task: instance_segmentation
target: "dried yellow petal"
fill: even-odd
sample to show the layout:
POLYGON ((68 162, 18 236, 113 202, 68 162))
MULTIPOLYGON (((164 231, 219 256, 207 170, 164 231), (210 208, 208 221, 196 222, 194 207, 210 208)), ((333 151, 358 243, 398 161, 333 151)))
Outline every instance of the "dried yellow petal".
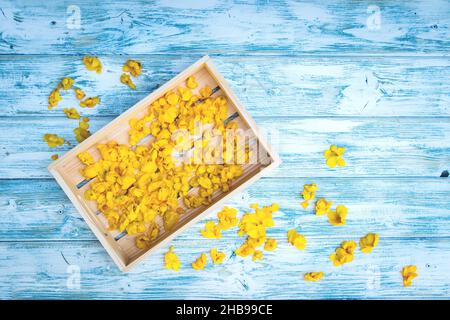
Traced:
POLYGON ((373 249, 378 244, 379 240, 379 235, 375 233, 368 233, 368 234, 361 238, 360 239, 359 243, 360 247, 360 250, 365 253, 370 253, 373 249))
POLYGON ((96 105, 100 103, 100 98, 98 97, 89 97, 82 101, 80 101, 80 106, 84 108, 84 107, 91 108, 95 107, 96 105))
POLYGON ((215 248, 214 248, 210 250, 210 254, 212 262, 215 264, 221 264, 226 256, 225 253, 219 251, 215 248))
POLYGON ((122 69, 123 69, 124 72, 128 72, 129 73, 134 77, 138 77, 141 73, 142 65, 139 61, 133 60, 128 60, 124 65, 122 69))
POLYGON ((102 69, 102 65, 100 59, 94 56, 86 56, 84 57, 83 58, 83 62, 88 70, 91 71, 96 71, 96 73, 101 73, 102 69))
POLYGON ((181 264, 178 257, 173 251, 174 249, 172 245, 169 250, 165 255, 165 267, 168 269, 174 270, 174 271, 178 272, 181 265, 181 264))
POLYGON ((76 108, 64 108, 63 111, 66 115, 68 118, 73 119, 79 119, 80 117, 80 115, 76 108))
POLYGON ((304 280, 307 281, 312 281, 314 282, 319 280, 323 278, 324 274, 324 272, 309 272, 304 274, 304 280))
POLYGON ((401 274, 403 278, 403 283, 404 287, 407 287, 412 285, 412 280, 418 276, 417 271, 417 267, 414 265, 410 265, 403 267, 401 271, 401 274))
POLYGON ((64 138, 57 136, 59 135, 53 134, 45 134, 43 137, 43 141, 45 141, 48 145, 48 146, 53 148, 54 147, 60 146, 65 142, 64 138))
POLYGON ((131 88, 131 89, 136 90, 136 86, 133 82, 130 77, 130 75, 123 73, 120 77, 120 82, 126 85, 131 88))
POLYGON ((196 261, 191 264, 193 269, 198 270, 203 270, 205 267, 207 263, 207 257, 205 253, 202 253, 200 257, 196 259, 196 261))

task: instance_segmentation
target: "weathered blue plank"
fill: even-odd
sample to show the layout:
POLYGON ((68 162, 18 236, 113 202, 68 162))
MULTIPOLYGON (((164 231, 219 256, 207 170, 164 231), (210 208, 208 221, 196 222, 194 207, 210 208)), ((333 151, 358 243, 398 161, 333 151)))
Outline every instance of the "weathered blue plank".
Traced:
MULTIPOLYGON (((310 233, 307 226, 293 225, 303 232, 309 240, 307 250, 299 251, 287 243, 285 232, 269 233, 279 241, 279 248, 273 252, 266 253, 262 262, 255 263, 236 256, 230 258, 230 254, 243 240, 234 235, 219 241, 205 239, 192 241, 184 234, 172 241, 183 265, 179 273, 163 269, 163 254, 168 248, 161 249, 128 274, 121 273, 113 264, 105 251, 98 242, 0 242, 0 298, 36 298, 133 299, 167 299, 220 298, 227 299, 245 298, 266 299, 283 298, 292 299, 345 298, 383 299, 448 299, 450 292, 450 259, 447 253, 450 249, 450 240, 445 238, 432 238, 410 239, 406 238, 388 239, 381 237, 379 245, 370 255, 355 251, 355 261, 341 267, 333 267, 328 257, 345 237, 328 237, 328 229, 324 229, 320 235, 310 233), (228 254, 223 265, 208 265, 204 271, 195 271, 189 265, 200 253, 209 250, 214 245, 228 254), (403 287, 400 272, 402 267, 411 264, 417 265, 419 276, 408 289, 403 287), (304 273, 311 271, 325 271, 325 278, 317 283, 307 283, 302 278, 304 273), (73 274, 76 270, 80 271, 79 290, 73 274)), ((351 238, 356 240, 364 234, 356 234, 351 238)))
MULTIPOLYGON (((374 118, 348 117, 281 117, 255 117, 255 121, 263 131, 270 134, 272 144, 279 152, 283 161, 282 165, 269 175, 281 177, 306 177, 401 176, 439 176, 443 170, 448 169, 450 161, 450 118, 446 117, 433 118, 409 117, 374 118), (332 143, 344 146, 348 149, 345 157, 347 161, 347 167, 332 170, 326 166, 323 153, 332 143)), ((4 178, 46 178, 51 177, 46 168, 50 162, 51 153, 65 153, 70 147, 65 145, 54 149, 50 148, 42 140, 43 133, 57 133, 75 143, 72 130, 78 125, 77 121, 69 120, 64 117, 0 117, 0 131, 5 133, 0 136, 1 154, 0 176, 4 178)), ((113 119, 109 117, 93 117, 90 122, 93 133, 113 119)))
MULTIPOLYGON (((324 229, 331 236, 351 237, 367 230, 378 231, 384 238, 409 237, 414 238, 432 235, 436 237, 450 237, 450 204, 448 200, 450 185, 445 178, 397 178, 393 179, 375 178, 316 178, 312 179, 294 178, 263 178, 240 194, 227 201, 227 205, 238 208, 241 214, 248 210, 249 203, 280 203, 281 211, 277 216, 277 229, 282 232, 294 225, 302 225, 315 235, 321 235, 324 229), (313 214, 313 203, 307 211, 300 207, 300 193, 304 184, 314 182, 320 187, 316 195, 333 201, 335 205, 344 203, 349 209, 347 226, 331 228, 326 217, 318 217, 313 214)), ((22 241, 37 240, 41 241, 96 240, 92 232, 54 180, 2 180, 0 186, 0 217, 2 224, 0 231, 0 241, 22 241)), ((204 241, 198 232, 204 221, 186 231, 186 237, 191 241, 204 241)), ((215 213, 203 220, 215 218, 215 213)))
POLYGON ((306 3, 294 1, 132 1, 103 1, 101 6, 94 2, 86 0, 76 1, 13 1, 1 0, 0 5, 0 53, 41 54, 55 54, 104 53, 106 48, 108 53, 202 54, 206 53, 223 55, 262 54, 337 53, 366 54, 433 53, 447 54, 449 49, 450 3, 446 0, 420 1, 373 1, 317 0, 306 3))
MULTIPOLYGON (((406 58, 394 57, 387 59, 383 57, 322 57, 318 56, 302 57, 282 57, 260 57, 215 57, 214 61, 231 85, 244 105, 253 116, 357 116, 450 116, 450 111, 450 58, 406 58)), ((118 115, 195 61, 197 57, 144 55, 132 56, 100 56, 104 65, 104 72, 100 75, 87 71, 81 61, 81 56, 51 56, 47 55, 31 56, 0 55, 0 90, 2 97, 0 116, 44 116, 61 115, 63 107, 73 107, 78 105, 72 91, 65 93, 57 109, 47 110, 47 96, 63 76, 71 76, 88 95, 99 95, 103 103, 91 110, 80 110, 86 115, 118 115), (143 64, 143 75, 136 79, 137 90, 133 91, 119 82, 122 64, 130 57, 140 60, 143 64)))

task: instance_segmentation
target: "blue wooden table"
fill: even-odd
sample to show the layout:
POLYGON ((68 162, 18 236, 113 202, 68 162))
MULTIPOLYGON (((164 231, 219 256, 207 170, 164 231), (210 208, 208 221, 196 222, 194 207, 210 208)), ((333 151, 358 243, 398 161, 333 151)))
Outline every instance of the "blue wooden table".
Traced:
POLYGON ((269 1, 102 1, 102 6, 88 0, 66 1, 0 1, 0 253, 0 298, 75 298, 114 299, 209 298, 304 299, 321 298, 444 299, 450 297, 450 182, 440 174, 450 168, 450 4, 449 0, 417 1, 269 1), (243 239, 228 231, 219 242, 201 238, 199 223, 172 242, 184 266, 178 274, 163 268, 163 248, 127 275, 119 271, 46 169, 53 153, 63 154, 69 147, 52 150, 41 140, 44 133, 59 133, 75 144, 72 131, 77 122, 66 120, 60 108, 75 106, 75 100, 65 99, 57 109, 47 111, 47 95, 63 76, 70 76, 91 95, 101 95, 102 104, 91 110, 82 110, 91 120, 92 131, 96 131, 163 83, 205 54, 211 55, 259 126, 275 134, 274 142, 283 161, 281 167, 227 203, 244 212, 250 203, 279 203, 282 210, 275 216, 276 226, 269 233, 279 241, 279 248, 257 263, 232 256, 219 266, 209 266, 202 272, 192 270, 188 265, 202 252, 216 245, 230 255, 243 239), (300 207, 302 185, 312 182, 320 186, 317 195, 349 207, 347 226, 333 227, 322 217, 300 207), (327 258, 342 240, 357 240, 368 232, 379 232, 380 242, 371 255, 357 252, 354 262, 336 269, 327 258), (138 89, 134 92, 119 83, 120 67, 130 57, 143 62, 143 74, 136 82, 138 89), (322 152, 332 144, 346 146, 347 167, 333 170, 326 167, 322 152), (286 242, 286 230, 296 228, 309 239, 306 251, 296 250, 286 242), (80 59, 85 54, 96 54, 103 60, 104 71, 100 76, 86 71, 80 59), (399 271, 407 264, 417 264, 419 276, 410 287, 404 289, 399 271), (309 271, 325 271, 326 277, 318 283, 304 282, 302 275, 309 271))

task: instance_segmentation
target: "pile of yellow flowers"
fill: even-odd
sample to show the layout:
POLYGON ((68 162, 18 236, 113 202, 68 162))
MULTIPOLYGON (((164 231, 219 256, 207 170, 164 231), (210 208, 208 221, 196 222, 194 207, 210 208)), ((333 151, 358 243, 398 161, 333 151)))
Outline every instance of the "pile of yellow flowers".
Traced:
MULTIPOLYGON (((176 162, 177 142, 174 137, 182 128, 193 134, 195 121, 211 125, 224 136, 226 130, 237 130, 236 123, 223 124, 227 117, 227 100, 223 97, 211 97, 212 90, 207 86, 199 90, 200 97, 187 87, 181 87, 166 93, 149 106, 147 114, 139 119, 130 119, 129 145, 119 144, 113 141, 97 145, 101 158, 96 161, 82 153, 78 157, 85 165, 81 172, 86 179, 96 178, 85 193, 85 198, 96 202, 99 211, 107 218, 110 230, 117 229, 121 232, 125 231, 130 235, 138 235, 136 242, 141 247, 146 247, 159 232, 157 220, 161 218, 165 229, 171 229, 178 221, 187 208, 195 208, 212 203, 212 194, 217 190, 228 191, 232 181, 243 173, 242 165, 228 162, 221 164, 209 164, 199 163, 193 159, 194 155, 180 164, 176 162), (141 140, 151 134, 153 141, 137 145, 141 140)), ((229 228, 237 222, 232 209, 225 209, 219 214, 220 228, 213 223, 206 226, 203 234, 208 237, 216 238, 220 237, 220 229, 229 228)), ((196 87, 195 79, 191 77, 186 80, 186 85, 196 87)), ((204 138, 201 142, 207 148, 209 140, 204 138)), ((194 141, 188 147, 196 147, 194 141)), ((228 156, 224 145, 224 155, 228 156)), ((245 157, 249 157, 248 150, 245 157)))
POLYGON ((266 237, 266 229, 274 226, 274 223, 272 214, 279 210, 279 205, 275 203, 274 204, 260 208, 258 204, 253 204, 249 206, 255 211, 252 213, 245 213, 241 218, 239 222, 239 227, 238 236, 247 236, 246 240, 235 252, 238 256, 245 257, 252 255, 252 261, 262 260, 262 250, 257 249, 264 244, 264 249, 269 251, 275 249, 277 244, 275 239, 266 237))

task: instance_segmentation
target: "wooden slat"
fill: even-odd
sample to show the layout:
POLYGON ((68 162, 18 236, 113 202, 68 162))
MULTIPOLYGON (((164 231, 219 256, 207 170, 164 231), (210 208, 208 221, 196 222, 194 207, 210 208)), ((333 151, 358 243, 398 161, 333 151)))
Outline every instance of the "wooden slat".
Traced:
MULTIPOLYGON (((450 58, 421 58, 347 57, 343 56, 333 57, 308 56, 304 57, 217 57, 214 61, 252 116, 361 116, 449 116, 450 58)), ((0 116, 62 116, 62 108, 78 106, 72 91, 63 94, 64 99, 59 106, 51 111, 47 110, 47 96, 63 76, 71 76, 89 96, 100 95, 102 103, 92 109, 80 109, 83 115, 117 116, 139 101, 195 61, 196 57, 179 55, 170 57, 150 55, 124 56, 100 56, 104 65, 104 72, 100 75, 87 71, 81 61, 81 56, 23 56, 8 55, 0 57, 0 68, 6 76, 0 77, 0 90, 2 94, 2 106, 0 116), (134 58, 143 62, 143 74, 135 80, 138 90, 134 91, 119 82, 121 67, 128 58, 134 58)))
MULTIPOLYGON (((263 178, 240 194, 231 198, 226 204, 238 208, 241 214, 247 210, 250 203, 268 204, 278 202, 281 208, 281 213, 276 215, 277 230, 286 230, 293 225, 300 225, 313 234, 321 235, 323 230, 327 230, 327 234, 335 236, 350 237, 365 231, 377 231, 385 237, 425 237, 430 235, 450 238, 450 205, 448 199, 450 184, 445 178, 398 178, 394 179, 378 178, 338 178, 328 177, 311 179, 299 178, 263 178), (337 204, 345 204, 349 209, 348 222, 345 227, 331 227, 325 217, 316 217, 312 212, 312 208, 303 211, 300 206, 300 193, 304 184, 314 182, 319 186, 317 197, 325 197, 337 204)), ((0 241, 47 241, 96 240, 86 224, 54 180, 3 180, 0 184, 0 215, 3 226, 0 230, 0 241)), ((205 220, 215 219, 215 212, 182 234, 190 241, 208 241, 201 237, 199 231, 205 220)), ((230 237, 234 237, 236 233, 230 232, 230 237)))
MULTIPOLYGON (((272 135, 270 142, 279 153, 283 161, 281 167, 273 172, 272 176, 285 177, 322 177, 407 176, 439 176, 443 170, 447 170, 450 162, 450 118, 393 117, 384 119, 376 118, 344 118, 313 117, 305 118, 285 117, 281 118, 271 117, 255 117, 255 121, 261 129, 272 135), (347 147, 346 159, 348 164, 345 168, 330 169, 326 166, 323 151, 333 143, 347 147)), ((49 118, 13 117, 11 118, 0 118, 0 131, 7 132, 12 128, 21 128, 21 130, 15 130, 13 135, 5 134, 0 136, 1 154, 0 177, 5 178, 48 178, 49 174, 46 170, 51 154, 56 153, 62 154, 68 150, 68 145, 51 150, 42 139, 43 133, 59 133, 74 143, 72 129, 77 126, 77 122, 62 118, 49 118)), ((107 117, 90 119, 93 133, 112 119, 107 117)))
POLYGON ((447 254, 450 249, 449 238, 393 239, 381 239, 378 247, 370 254, 363 254, 357 251, 353 262, 338 268, 332 266, 327 257, 344 238, 328 237, 324 229, 323 236, 311 236, 306 232, 309 242, 306 250, 300 251, 287 244, 285 230, 270 234, 279 240, 279 247, 275 252, 266 253, 262 262, 253 263, 251 259, 243 260, 236 256, 229 258, 232 251, 241 243, 243 239, 231 239, 217 243, 212 240, 192 241, 182 236, 174 241, 175 250, 180 257, 182 267, 179 274, 163 268, 163 254, 168 248, 163 248, 128 274, 120 273, 110 261, 104 249, 96 242, 22 242, 0 243, 0 298, 54 298, 150 299, 239 298, 266 299, 312 299, 323 298, 334 299, 357 298, 414 299, 435 298, 446 299, 450 290, 448 275, 450 271, 450 262, 447 254), (194 271, 190 265, 200 254, 214 246, 228 254, 224 264, 216 266, 209 264, 204 271, 194 271), (419 276, 408 289, 403 287, 400 272, 402 267, 411 264, 417 265, 419 276), (327 274, 319 283, 307 283, 302 278, 303 272, 322 270, 327 274), (80 288, 66 286, 74 269, 68 268, 68 264, 78 266, 80 271, 80 288))
POLYGON ((450 25, 449 2, 445 0, 427 1, 416 0, 406 1, 347 1, 337 0, 329 1, 317 0, 306 3, 294 1, 285 2, 275 1, 207 1, 164 1, 150 2, 137 0, 124 2, 102 1, 101 7, 91 0, 76 1, 81 19, 80 29, 69 28, 67 23, 73 20, 74 15, 69 7, 71 2, 23 1, 2 2, 0 15, 1 31, 0 53, 41 54, 60 54, 103 53, 107 47, 108 53, 151 53, 169 55, 175 53, 196 54, 277 54, 320 53, 343 54, 389 54, 408 53, 414 55, 424 53, 447 53, 449 48, 448 29, 450 25), (373 4, 379 7, 381 22, 378 29, 373 23, 367 23, 374 11, 373 4))

